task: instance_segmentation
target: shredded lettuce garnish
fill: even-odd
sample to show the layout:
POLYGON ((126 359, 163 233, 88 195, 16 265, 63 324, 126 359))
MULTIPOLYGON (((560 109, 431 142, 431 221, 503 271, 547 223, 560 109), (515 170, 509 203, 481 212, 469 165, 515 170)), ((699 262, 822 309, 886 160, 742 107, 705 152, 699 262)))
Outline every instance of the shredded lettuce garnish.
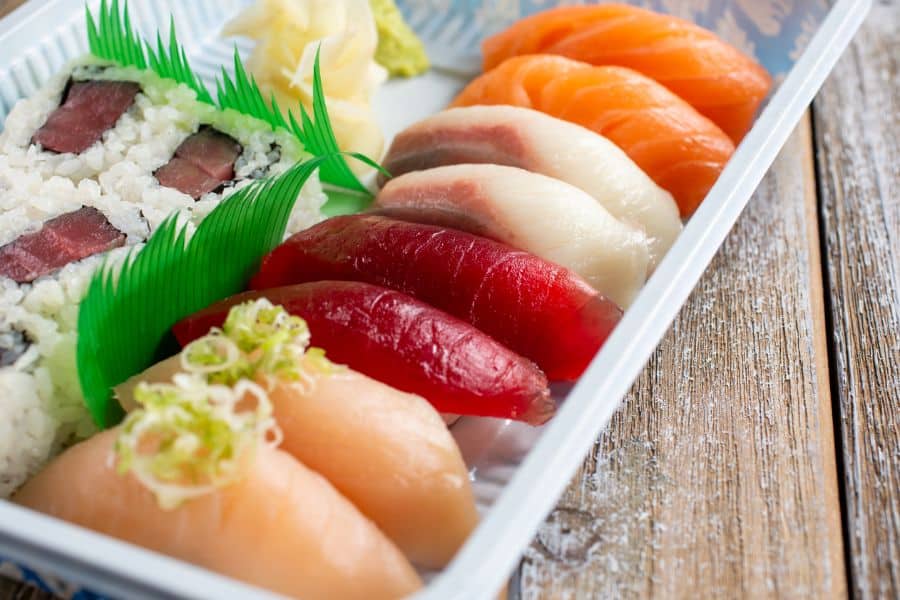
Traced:
POLYGON ((231 386, 210 383, 198 374, 177 374, 171 384, 139 384, 134 393, 135 399, 142 407, 127 415, 116 443, 117 469, 121 474, 130 473, 155 494, 162 509, 172 509, 189 499, 211 492, 240 478, 243 472, 243 461, 248 460, 259 443, 276 447, 281 442, 281 432, 273 418, 273 405, 266 390, 253 381, 244 379, 231 386))

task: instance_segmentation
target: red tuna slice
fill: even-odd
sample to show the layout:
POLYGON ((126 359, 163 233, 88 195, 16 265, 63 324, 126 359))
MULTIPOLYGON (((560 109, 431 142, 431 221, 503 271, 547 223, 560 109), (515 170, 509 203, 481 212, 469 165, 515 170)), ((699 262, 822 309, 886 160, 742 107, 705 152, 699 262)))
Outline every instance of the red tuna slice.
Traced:
POLYGON ((325 279, 361 281, 402 291, 470 323, 518 353, 536 362, 551 380, 577 380, 622 316, 621 309, 589 286, 572 271, 497 242, 460 231, 422 224, 404 222, 373 215, 354 215, 331 218, 288 239, 265 258, 250 286, 256 290, 325 279))
POLYGON ((176 150, 175 155, 190 162, 207 174, 222 181, 227 181, 234 178, 234 164, 242 151, 241 145, 231 137, 211 127, 205 126, 200 128, 198 132, 185 139, 176 150))
POLYGON ((204 126, 187 138, 179 146, 171 160, 153 173, 161 185, 179 190, 196 200, 206 193, 216 190, 224 183, 234 178, 234 164, 242 150, 241 145, 231 137, 208 126, 204 126))
POLYGON ((45 149, 60 153, 81 153, 100 140, 104 132, 113 127, 122 115, 132 104, 141 87, 137 83, 126 81, 83 81, 72 82, 69 86, 63 102, 49 117, 45 124, 33 135, 32 142, 39 144, 45 149))
POLYGON ((417 394, 427 399, 439 412, 515 419, 534 424, 544 423, 555 412, 555 404, 550 397, 547 379, 534 363, 516 354, 469 324, 400 292, 364 283, 340 281, 322 281, 240 294, 218 303, 176 324, 172 331, 182 346, 208 333, 211 327, 222 325, 231 306, 262 296, 307 321, 314 345, 324 349, 329 358, 402 391, 417 394))
POLYGON ((72 262, 124 245, 126 236, 115 228, 100 211, 92 207, 84 207, 79 210, 56 217, 46 222, 39 231, 23 235, 0 248, 0 275, 8 277, 19 283, 27 283, 52 272, 72 262))
POLYGON ((198 167, 186 160, 176 156, 167 163, 158 169, 154 175, 161 185, 178 190, 196 200, 206 193, 213 191, 222 185, 222 180, 208 174, 198 167))

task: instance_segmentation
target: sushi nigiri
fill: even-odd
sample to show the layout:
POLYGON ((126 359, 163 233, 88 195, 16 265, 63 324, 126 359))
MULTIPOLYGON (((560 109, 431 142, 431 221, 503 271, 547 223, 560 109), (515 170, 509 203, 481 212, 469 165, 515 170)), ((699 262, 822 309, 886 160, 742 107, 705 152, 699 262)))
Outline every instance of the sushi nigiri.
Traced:
MULTIPOLYGON (((221 366, 221 371, 214 371, 206 357, 222 345, 240 348, 236 364, 243 365, 251 356, 257 366, 240 369, 267 389, 282 436, 281 448, 326 479, 384 532, 414 564, 435 569, 446 565, 476 525, 478 517, 466 467, 456 444, 438 412, 423 398, 397 390, 329 360, 314 349, 303 352, 310 333, 302 319, 292 317, 302 342, 286 344, 279 330, 268 331, 267 324, 283 319, 287 312, 262 299, 232 307, 221 334, 201 338, 188 345, 181 354, 160 363, 133 379, 145 382, 166 382, 182 371, 203 373, 214 381, 232 374, 232 365, 221 366), (283 352, 267 357, 266 352, 283 352)), ((135 381, 127 382, 115 391, 125 406, 131 406, 135 381)))
POLYGON ((557 54, 596 65, 615 65, 631 68, 663 84, 715 123, 737 144, 749 129, 760 106, 771 86, 771 77, 758 63, 708 30, 679 18, 624 4, 602 4, 593 6, 566 6, 551 9, 520 20, 507 29, 486 39, 483 44, 484 68, 486 72, 513 56, 531 54, 557 54))
POLYGON ((559 56, 531 55, 511 58, 469 84, 453 102, 454 107, 484 104, 507 104, 536 109, 551 115, 580 124, 608 138, 617 145, 660 186, 673 194, 683 218, 691 215, 709 191, 734 151, 734 144, 720 128, 662 85, 635 71, 620 67, 598 67, 559 56))
POLYGON ((381 214, 464 230, 500 241, 571 269, 602 294, 622 307, 630 305, 645 281, 649 268, 649 241, 641 231, 616 219, 588 194, 564 182, 518 168, 488 164, 453 165, 409 173, 391 180, 377 196, 373 209, 381 214))
POLYGON ((614 217, 625 223, 642 229, 650 241, 650 268, 655 268, 682 229, 678 208, 670 194, 658 186, 617 146, 602 136, 584 127, 526 108, 496 105, 456 108, 443 111, 410 126, 395 137, 383 162, 384 167, 394 176, 445 165, 472 163, 489 163, 517 167, 558 179, 581 189, 593 197, 614 217))
POLYGON ((263 259, 260 269, 251 282, 251 289, 264 289, 322 279, 361 281, 402 291, 468 322, 540 366, 551 380, 577 380, 622 316, 621 309, 592 288, 575 273, 563 267, 489 239, 451 229, 401 221, 373 215, 354 215, 332 218, 291 237, 263 259))
POLYGON ((163 509, 154 494, 132 474, 120 475, 112 458, 120 429, 112 429, 70 448, 20 489, 13 499, 15 503, 93 530, 286 595, 305 598, 392 599, 411 594, 422 586, 411 564, 381 531, 323 478, 281 451, 264 446, 257 449, 242 478, 214 492, 191 499, 172 509, 163 509))
POLYGON ((216 304, 181 321, 172 328, 180 344, 185 345, 209 332, 212 327, 221 327, 231 307, 261 297, 304 319, 313 334, 315 345, 323 349, 330 359, 403 391, 421 395, 442 413, 509 418, 540 425, 555 413, 555 402, 551 399, 546 377, 532 362, 512 352, 490 337, 463 321, 400 292, 365 283, 341 281, 320 281, 291 286, 243 293, 216 304))

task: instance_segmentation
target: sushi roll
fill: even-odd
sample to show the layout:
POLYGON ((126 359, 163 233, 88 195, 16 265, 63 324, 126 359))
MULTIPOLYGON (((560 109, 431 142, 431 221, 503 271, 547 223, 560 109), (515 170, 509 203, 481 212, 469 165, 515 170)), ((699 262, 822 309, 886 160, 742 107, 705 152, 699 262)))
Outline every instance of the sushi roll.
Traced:
MULTIPOLYGON (((0 428, 10 429, 0 440, 0 497, 7 496, 63 445, 94 431, 84 405, 75 366, 78 307, 93 273, 105 260, 122 261, 131 248, 146 241, 167 216, 177 212, 191 231, 220 201, 253 181, 278 174, 309 156, 295 136, 251 116, 201 101, 190 86, 160 77, 151 70, 119 66, 91 56, 74 62, 31 97, 18 102, 9 115, 0 138, 0 389, 10 401, 0 406, 0 428)), ((323 219, 320 209, 326 199, 316 175, 301 190, 288 223, 288 232, 297 232, 323 219)))

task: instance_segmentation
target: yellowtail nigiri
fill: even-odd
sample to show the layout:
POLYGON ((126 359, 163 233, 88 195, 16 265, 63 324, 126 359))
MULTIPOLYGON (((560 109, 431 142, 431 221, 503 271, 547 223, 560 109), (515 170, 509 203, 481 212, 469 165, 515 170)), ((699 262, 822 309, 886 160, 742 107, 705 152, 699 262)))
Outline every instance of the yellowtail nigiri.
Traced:
MULTIPOLYGON (((267 390, 274 407, 274 418, 283 434, 281 448, 324 477, 371 519, 414 563, 433 569, 447 564, 475 526, 478 518, 468 474, 459 450, 438 412, 423 398, 397 390, 330 361, 314 349, 291 357, 293 363, 280 370, 247 369, 267 390)), ((191 364, 191 356, 209 356, 210 350, 231 337, 241 340, 261 322, 271 318, 270 311, 286 312, 263 299, 233 307, 220 335, 201 338, 186 346, 181 354, 162 362, 117 389, 117 396, 128 406, 135 380, 163 383, 184 369, 197 369, 216 379, 206 364, 191 364)), ((241 344, 241 351, 251 355, 265 344, 265 332, 255 339, 261 345, 250 348, 241 344)), ((259 363, 277 364, 281 359, 261 358, 259 363)), ((288 317, 295 322, 306 324, 297 317, 288 317)))
POLYGON ((163 509, 152 492, 133 475, 118 473, 112 457, 119 429, 114 429, 100 434, 69 449, 23 487, 12 499, 18 504, 116 538, 214 570, 225 575, 287 595, 315 599, 393 599, 413 593, 422 586, 417 574, 395 545, 328 482, 284 452, 263 446, 257 449, 242 478, 215 491, 193 498, 172 509, 163 509))

